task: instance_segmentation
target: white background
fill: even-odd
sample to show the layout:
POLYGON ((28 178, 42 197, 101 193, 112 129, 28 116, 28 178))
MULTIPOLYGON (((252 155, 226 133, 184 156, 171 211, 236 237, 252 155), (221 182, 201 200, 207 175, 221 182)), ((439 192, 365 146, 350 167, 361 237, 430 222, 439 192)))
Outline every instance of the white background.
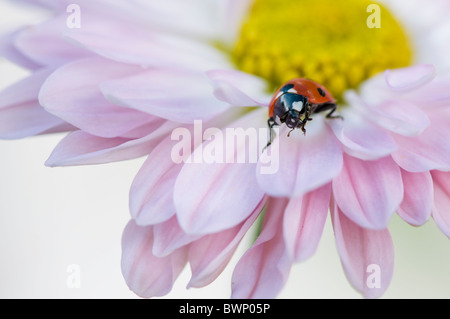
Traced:
MULTIPOLYGON (((144 159, 96 166, 61 168, 47 168, 43 164, 54 147, 63 135, 33 137, 17 141, 0 141, 0 298, 137 298, 127 287, 120 272, 121 240, 122 231, 129 219, 128 206, 128 191, 133 178, 144 159), (72 263, 80 267, 81 288, 71 288, 66 284, 70 274, 67 270, 72 263)), ((392 221, 390 227, 395 247, 395 271, 391 285, 383 298, 450 298, 450 242, 437 228, 432 220, 420 228, 411 227, 395 216, 392 221)), ((317 253, 309 260, 293 268, 287 285, 278 298, 360 298, 346 280, 336 251, 331 224, 329 218, 317 253)), ((232 267, 228 267, 221 277, 214 283, 206 288, 185 290, 190 272, 188 268, 182 273, 173 290, 166 298, 229 298, 232 267)), ((42 18, 41 13, 25 11, 0 0, 0 33, 25 23, 33 23, 42 18)), ((0 58, 0 89, 25 76, 26 72, 0 58)), ((243 242, 238 255, 244 251, 247 242, 243 242)), ((235 257, 230 266, 237 262, 235 257)))

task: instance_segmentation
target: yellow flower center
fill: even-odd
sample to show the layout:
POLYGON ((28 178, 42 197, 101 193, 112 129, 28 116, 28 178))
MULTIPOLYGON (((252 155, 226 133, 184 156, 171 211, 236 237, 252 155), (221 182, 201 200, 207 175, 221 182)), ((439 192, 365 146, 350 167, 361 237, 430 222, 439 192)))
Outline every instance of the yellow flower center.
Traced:
POLYGON ((387 9, 369 0, 347 0, 343 1, 329 0, 255 0, 249 14, 244 22, 239 39, 232 53, 233 60, 239 69, 262 77, 268 80, 272 90, 289 80, 298 77, 308 78, 323 84, 336 98, 340 99, 344 91, 350 88, 355 88, 364 80, 385 69, 409 66, 412 56, 408 40, 401 27, 387 9))

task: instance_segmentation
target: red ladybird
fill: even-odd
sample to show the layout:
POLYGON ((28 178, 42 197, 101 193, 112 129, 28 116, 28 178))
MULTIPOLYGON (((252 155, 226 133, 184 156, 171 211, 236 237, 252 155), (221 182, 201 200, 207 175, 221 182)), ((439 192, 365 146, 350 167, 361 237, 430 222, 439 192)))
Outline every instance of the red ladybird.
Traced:
MULTIPOLYGON (((277 90, 269 105, 269 117, 268 124, 271 130, 276 125, 280 125, 284 123, 291 129, 300 128, 304 134, 306 133, 305 126, 307 122, 312 120, 311 115, 320 112, 329 111, 326 118, 343 118, 340 116, 332 116, 337 107, 336 101, 332 95, 327 91, 325 87, 318 83, 308 79, 300 78, 296 78, 285 83, 277 90)), ((272 135, 269 142, 270 145, 272 139, 272 135)))

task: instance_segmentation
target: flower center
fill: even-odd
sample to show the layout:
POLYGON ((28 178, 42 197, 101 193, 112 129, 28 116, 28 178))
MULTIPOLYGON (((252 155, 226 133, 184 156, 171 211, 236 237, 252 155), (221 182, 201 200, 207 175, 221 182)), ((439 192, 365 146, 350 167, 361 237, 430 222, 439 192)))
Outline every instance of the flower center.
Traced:
POLYGON ((240 37, 232 53, 233 60, 239 69, 262 77, 268 80, 272 89, 293 78, 300 77, 312 79, 324 85, 339 101, 346 89, 355 88, 364 80, 385 69, 403 67, 409 65, 412 55, 407 38, 401 27, 385 7, 376 4, 373 12, 369 6, 375 2, 371 0, 348 0, 344 1, 328 0, 255 0, 253 6, 242 27, 240 37))

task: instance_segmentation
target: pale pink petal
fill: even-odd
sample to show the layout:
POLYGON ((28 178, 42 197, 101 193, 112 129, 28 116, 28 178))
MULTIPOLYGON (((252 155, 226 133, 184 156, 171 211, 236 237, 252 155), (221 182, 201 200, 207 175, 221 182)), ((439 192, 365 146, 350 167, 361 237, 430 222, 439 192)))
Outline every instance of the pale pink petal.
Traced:
POLYGON ((282 196, 293 197, 300 196, 331 181, 334 177, 338 175, 342 167, 342 152, 340 144, 326 125, 322 117, 317 117, 311 122, 307 124, 305 137, 300 130, 291 131, 289 138, 287 126, 282 128, 270 147, 266 149, 258 164, 257 171, 257 177, 260 187, 267 193, 273 196, 282 196), (264 165, 263 160, 267 154, 271 154, 272 164, 278 170, 268 173, 261 173, 264 165))
POLYGON ((399 168, 391 158, 387 157, 373 161, 365 161, 346 155, 345 154, 343 168, 340 174, 333 180, 333 193, 337 204, 345 215, 360 226, 372 229, 382 229, 386 228, 392 216, 398 208, 403 198, 403 186, 401 173, 399 168))
POLYGON ((231 46, 236 43, 240 33, 242 25, 245 20, 245 18, 248 14, 253 2, 252 0, 224 0, 218 2, 222 5, 219 10, 221 14, 220 17, 219 31, 218 32, 221 37, 225 43, 231 46))
POLYGON ((24 3, 28 5, 39 6, 50 9, 62 9, 66 7, 68 2, 69 4, 70 2, 66 0, 54 1, 56 0, 15 0, 18 2, 24 3))
POLYGON ((432 176, 434 183, 434 206, 432 212, 432 216, 435 222, 439 228, 446 236, 450 238, 450 177, 450 173, 446 172, 437 171, 433 171, 432 176))
MULTIPOLYGON (((163 32, 157 32, 150 26, 128 21, 117 22, 123 19, 105 19, 94 15, 91 20, 85 19, 87 21, 95 21, 90 25, 64 32, 66 39, 75 45, 112 60, 147 67, 151 66, 160 67, 174 67, 185 69, 205 71, 211 69, 226 67, 231 67, 224 54, 209 44, 190 38, 163 32)), ((145 12, 151 14, 150 10, 145 12)))
POLYGON ((101 86, 102 91, 109 100, 116 104, 140 111, 173 121, 183 123, 191 123, 195 120, 208 120, 222 113, 229 108, 228 106, 214 97, 212 87, 205 76, 200 73, 180 70, 160 69, 155 69, 146 71, 134 76, 114 81, 110 81, 104 82, 101 86))
MULTIPOLYGON (((367 104, 372 105, 377 105, 381 104, 387 100, 394 99, 398 99, 400 94, 406 94, 403 92, 397 92, 390 89, 386 82, 386 80, 383 73, 380 73, 362 82, 358 88, 358 93, 352 90, 346 91, 343 98, 353 106, 356 106, 356 108, 364 108, 367 104)), ((364 112, 362 115, 366 115, 364 112)))
POLYGON ((214 87, 214 94, 218 99, 227 103, 233 106, 268 106, 272 97, 266 93, 267 89, 267 83, 260 78, 240 71, 229 69, 231 70, 216 70, 208 71, 207 74, 213 83, 214 87))
POLYGON ((392 240, 388 229, 378 230, 372 230, 358 226, 345 216, 336 205, 332 205, 332 218, 337 247, 346 276, 355 289, 362 293, 365 298, 377 298, 381 296, 388 287, 392 279, 394 264, 394 249, 392 240))
POLYGON ((244 299, 248 298, 261 299, 274 298, 283 287, 288 277, 292 263, 286 250, 282 229, 282 216, 287 204, 287 200, 271 198, 265 212, 263 225, 261 233, 251 248, 245 253, 236 266, 232 278, 232 298, 239 299, 244 299))
POLYGON ((105 137, 117 137, 131 130, 156 120, 155 117, 135 110, 114 105, 105 99, 99 89, 99 84, 106 80, 123 77, 139 71, 140 68, 117 63, 100 58, 90 58, 66 64, 50 75, 42 87, 39 96, 39 100, 46 110, 90 134, 105 137))
POLYGON ((217 1, 203 0, 173 0, 169 1, 149 0, 132 0, 133 5, 145 12, 148 23, 154 28, 159 30, 168 31, 189 36, 192 38, 198 38, 208 40, 217 40, 217 36, 220 11, 221 7, 219 6, 222 0, 217 1))
POLYGON ((134 221, 130 221, 124 231, 122 239, 122 261, 121 263, 122 273, 129 288, 139 296, 146 298, 165 295, 170 292, 177 277, 186 264, 187 258, 187 252, 185 248, 180 249, 165 257, 160 258, 153 255, 152 250, 154 240, 153 237, 153 226, 142 227, 135 224, 134 221))
POLYGON ((342 144, 346 153, 359 158, 366 160, 374 159, 386 156, 398 148, 394 140, 387 131, 365 119, 354 109, 350 108, 342 111, 343 120, 332 120, 328 121, 335 135, 342 144))
POLYGON ((64 121, 45 111, 39 104, 37 98, 41 85, 53 70, 43 70, 37 71, 28 77, 16 83, 0 92, 0 138, 5 139, 14 139, 26 137, 46 132, 51 130, 64 124, 64 121))
POLYGON ((6 35, 2 35, 0 38, 0 56, 1 56, 18 65, 24 68, 32 70, 36 70, 42 67, 42 66, 31 60, 19 51, 14 45, 14 41, 17 35, 25 29, 23 28, 6 35))
POLYGON ((430 64, 420 64, 409 67, 400 69, 390 70, 385 70, 385 79, 387 84, 392 90, 405 91, 413 90, 418 88, 426 84, 432 80, 436 75, 436 70, 434 66, 430 64))
POLYGON ((390 101, 386 101, 382 104, 375 107, 379 115, 381 115, 371 119, 377 124, 393 132, 401 135, 412 136, 419 135, 431 124, 427 114, 413 104, 402 100, 392 100, 390 101))
POLYGON ((100 0, 94 1, 80 0, 75 3, 64 0, 51 3, 57 16, 36 26, 31 27, 20 35, 16 42, 17 47, 31 58, 43 65, 61 65, 74 60, 95 55, 82 45, 69 38, 70 35, 96 34, 93 40, 97 40, 97 46, 101 46, 105 39, 121 44, 126 48, 125 40, 137 34, 141 35, 141 40, 145 40, 145 34, 149 34, 150 27, 148 23, 149 17, 148 12, 130 1, 114 1, 100 0), (78 6, 80 27, 71 27, 72 14, 75 14, 73 6, 78 6))
POLYGON ((175 143, 169 138, 165 138, 150 154, 135 177, 130 190, 130 209, 131 215, 138 225, 148 225, 160 223, 165 221, 172 217, 175 213, 175 208, 173 202, 173 190, 176 179, 183 165, 182 163, 177 163, 171 160, 171 153, 175 143))
POLYGON ((49 134, 65 132, 72 132, 77 130, 77 128, 68 123, 61 121, 61 123, 46 130, 39 134, 49 134))
POLYGON ((403 97, 413 103, 427 110, 431 110, 434 108, 447 107, 450 103, 450 93, 448 89, 450 85, 450 73, 449 72, 439 74, 429 83, 417 89, 410 92, 403 97))
POLYGON ((346 93, 346 99, 352 101, 352 106, 356 108, 366 119, 388 130, 401 135, 412 136, 419 135, 431 124, 427 114, 414 103, 403 99, 391 97, 386 97, 383 101, 373 104, 368 104, 361 99, 357 94, 351 91, 346 93))
POLYGON ((328 213, 329 204, 331 192, 331 183, 320 188, 310 192, 300 197, 290 199, 284 214, 283 227, 284 237, 287 251, 293 260, 299 262, 306 260, 314 254, 316 250, 320 240, 328 213))
POLYGON ((176 216, 172 216, 171 218, 159 224, 153 226, 154 239, 153 248, 153 254, 158 257, 163 257, 167 256, 171 254, 178 249, 189 244, 194 241, 198 240, 202 235, 189 235, 184 232, 179 225, 178 221, 176 216))
POLYGON ((196 241, 190 244, 189 251, 189 261, 192 272, 192 277, 188 284, 187 288, 194 287, 199 288, 207 285, 214 281, 221 273, 228 263, 240 242, 260 214, 266 203, 266 198, 264 198, 251 215, 243 222, 239 225, 215 234, 207 235, 196 241))
POLYGON ((32 73, 28 76, 22 79, 1 91, 0 100, 0 109, 7 108, 17 104, 23 104, 30 101, 37 101, 38 94, 40 89, 42 85, 50 74, 55 70, 51 69, 41 69, 32 73))
POLYGON ((398 135, 394 136, 399 148, 397 151, 393 152, 392 156, 399 166, 407 171, 414 172, 423 172, 435 169, 444 170, 450 170, 450 139, 447 137, 450 136, 450 128, 448 115, 442 112, 435 112, 429 114, 430 119, 432 124, 421 134, 415 137, 406 137, 398 135))
MULTIPOLYGON (((122 137, 132 139, 138 139, 146 136, 151 134, 155 131, 156 130, 154 129, 159 127, 165 123, 173 128, 177 126, 177 124, 176 123, 172 123, 163 119, 156 119, 155 117, 154 121, 147 123, 144 124, 131 130, 120 135, 120 137, 122 137)), ((169 132, 169 130, 166 131, 169 132)))
POLYGON ((28 27, 18 34, 14 41, 15 47, 24 55, 31 60, 40 65, 47 66, 59 66, 77 59, 85 58, 93 54, 88 51, 70 44, 63 39, 62 33, 68 29, 67 22, 68 16, 64 9, 62 14, 36 26, 28 27))
POLYGON ((184 68, 197 68, 209 64, 220 56, 220 61, 228 65, 224 54, 209 43, 217 40, 217 33, 220 26, 220 13, 219 1, 195 0, 173 0, 165 2, 150 0, 118 1, 98 0, 96 1, 84 1, 78 2, 83 9, 83 23, 81 28, 66 31, 65 35, 73 42, 108 58, 123 62, 144 65, 155 63, 160 66, 167 61, 184 68), (108 8, 107 14, 103 14, 106 6, 108 8))
POLYGON ((414 226, 421 226, 427 221, 431 215, 433 200, 433 182, 429 172, 417 173, 411 173, 403 170, 401 170, 404 190, 404 198, 397 212, 402 219, 414 226))
POLYGON ((222 130, 213 138, 199 147, 193 152, 189 162, 185 163, 175 183, 174 196, 174 201, 180 225, 187 233, 198 234, 205 234, 212 233, 227 229, 237 225, 247 218, 260 202, 265 193, 257 185, 255 170, 259 148, 253 149, 258 143, 258 137, 253 128, 264 125, 264 110, 257 110, 244 116, 226 128, 231 129, 236 128, 246 132, 248 128, 250 142, 246 143, 245 138, 234 140, 234 134, 224 139, 226 129, 222 130), (210 158, 211 153, 207 152, 214 147, 217 154, 222 153, 220 158, 210 158), (248 156, 239 162, 239 153, 248 156), (253 161, 248 158, 254 155, 253 161))
POLYGON ((450 100, 450 96, 447 90, 449 84, 450 76, 447 72, 434 73, 434 67, 429 65, 414 66, 409 69, 392 70, 387 72, 388 78, 392 76, 392 78, 399 76, 397 83, 392 85, 398 85, 398 89, 390 86, 385 74, 379 74, 367 80, 361 84, 358 90, 360 95, 364 101, 370 102, 370 104, 375 105, 381 104, 387 101, 393 100, 409 102, 424 110, 436 107, 447 106, 450 100), (408 78, 408 73, 415 73, 415 69, 420 71, 408 78))
POLYGON ((141 138, 133 139, 120 137, 112 138, 103 138, 91 135, 82 131, 78 131, 71 133, 64 138, 60 142, 55 148, 45 164, 50 167, 59 166, 89 165, 106 163, 131 159, 149 154, 174 127, 173 123, 166 123, 158 127, 150 134, 141 138))
POLYGON ((58 127, 64 123, 62 120, 48 113, 37 103, 29 103, 21 105, 16 105, 13 107, 0 109, 0 139, 18 139, 48 132, 52 129, 58 127))

